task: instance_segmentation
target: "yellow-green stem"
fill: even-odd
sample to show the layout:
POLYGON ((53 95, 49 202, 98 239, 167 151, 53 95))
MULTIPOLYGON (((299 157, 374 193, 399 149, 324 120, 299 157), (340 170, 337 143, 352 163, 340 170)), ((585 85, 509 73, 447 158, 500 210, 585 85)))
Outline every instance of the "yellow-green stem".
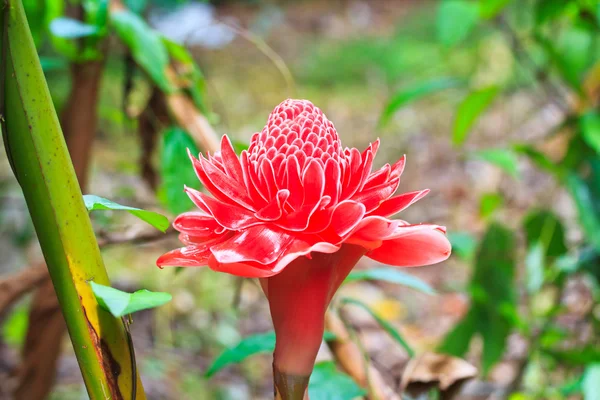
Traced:
POLYGON ((0 8, 0 24, 4 39, 1 45, 3 74, 0 78, 2 91, 0 105, 4 104, 1 121, 6 150, 15 174, 23 191, 67 326, 89 395, 91 399, 145 399, 143 388, 134 367, 128 333, 123 321, 100 309, 89 285, 91 280, 108 286, 109 281, 60 127, 20 0, 9 0, 0 8))

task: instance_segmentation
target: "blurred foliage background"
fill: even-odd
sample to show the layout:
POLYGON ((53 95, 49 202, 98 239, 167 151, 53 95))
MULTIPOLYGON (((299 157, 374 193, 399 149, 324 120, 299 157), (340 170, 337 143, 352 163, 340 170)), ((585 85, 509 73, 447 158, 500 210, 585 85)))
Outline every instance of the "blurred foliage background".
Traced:
MULTIPOLYGON (((185 151, 200 152, 195 136, 152 104, 157 93, 172 93, 175 83, 164 67, 175 64, 176 80, 219 134, 228 133, 242 150, 253 132, 260 131, 273 107, 287 97, 307 98, 321 108, 335 124, 344 144, 362 149, 379 136, 383 145, 376 159, 378 166, 408 154, 401 191, 431 188, 429 196, 399 216, 412 223, 431 222, 446 225, 455 250, 451 259, 440 265, 393 272, 362 259, 357 275, 341 289, 336 307, 370 361, 393 388, 413 388, 409 398, 599 399, 600 385, 600 3, 596 0, 419 0, 243 1, 125 0, 129 12, 115 16, 107 0, 82 0, 80 15, 70 16, 71 4, 56 0, 25 0, 29 21, 57 109, 63 110, 73 89, 73 65, 101 62, 96 128, 87 192, 173 216, 192 207, 181 189, 184 184, 199 188, 185 151), (466 367, 443 360, 444 369, 414 362, 429 351, 460 357, 478 369, 477 376, 459 385, 466 367)), ((173 301, 166 306, 136 314, 132 328, 139 366, 149 399, 266 399, 271 397, 269 350, 273 339, 266 304, 257 285, 202 268, 181 270, 155 268, 155 258, 178 243, 175 235, 139 241, 130 239, 145 235, 147 227, 131 216, 111 212, 92 215, 98 236, 108 242, 102 251, 114 285, 125 290, 144 288, 172 293, 173 301)), ((28 213, 3 151, 0 155, 0 280, 19 272, 41 259, 28 213)), ((10 389, 27 331, 30 300, 27 295, 1 312, 0 387, 10 389)), ((337 371, 324 347, 311 399, 350 399, 362 394, 349 377, 337 371)), ((51 399, 80 399, 86 396, 73 353, 66 338, 51 399)))

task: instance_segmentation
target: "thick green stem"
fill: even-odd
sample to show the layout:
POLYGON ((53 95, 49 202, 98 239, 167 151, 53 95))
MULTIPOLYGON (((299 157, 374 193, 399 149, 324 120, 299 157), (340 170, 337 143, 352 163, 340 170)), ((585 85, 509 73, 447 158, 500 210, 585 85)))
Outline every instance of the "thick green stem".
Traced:
POLYGON ((141 384, 133 366, 126 328, 121 320, 100 309, 89 285, 90 280, 106 285, 109 281, 79 187, 48 88, 43 74, 21 2, 14 0, 0 10, 0 23, 5 40, 2 46, 4 73, 0 78, 3 88, 4 110, 0 109, 6 150, 15 174, 23 191, 67 326, 89 395, 91 399, 146 399, 141 384))

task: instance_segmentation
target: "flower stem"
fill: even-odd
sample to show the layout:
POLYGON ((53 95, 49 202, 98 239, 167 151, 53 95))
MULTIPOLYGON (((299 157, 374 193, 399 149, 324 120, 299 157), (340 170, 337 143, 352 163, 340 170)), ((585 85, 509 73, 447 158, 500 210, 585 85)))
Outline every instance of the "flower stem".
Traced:
POLYGON ((275 364, 273 364, 274 390, 274 396, 275 400, 308 400, 308 386, 310 375, 306 376, 287 374, 279 370, 275 364))

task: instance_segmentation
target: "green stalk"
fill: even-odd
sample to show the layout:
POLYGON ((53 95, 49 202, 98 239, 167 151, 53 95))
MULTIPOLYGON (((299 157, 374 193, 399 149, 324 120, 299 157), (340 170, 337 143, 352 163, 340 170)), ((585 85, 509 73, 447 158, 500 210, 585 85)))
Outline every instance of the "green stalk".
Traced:
POLYGON ((56 114, 20 0, 6 0, 0 11, 0 24, 2 35, 0 69, 0 119, 6 150, 14 172, 23 191, 62 310, 90 399, 146 399, 135 366, 135 359, 128 330, 122 319, 116 318, 99 307, 88 282, 92 281, 109 286, 109 281, 56 114))

